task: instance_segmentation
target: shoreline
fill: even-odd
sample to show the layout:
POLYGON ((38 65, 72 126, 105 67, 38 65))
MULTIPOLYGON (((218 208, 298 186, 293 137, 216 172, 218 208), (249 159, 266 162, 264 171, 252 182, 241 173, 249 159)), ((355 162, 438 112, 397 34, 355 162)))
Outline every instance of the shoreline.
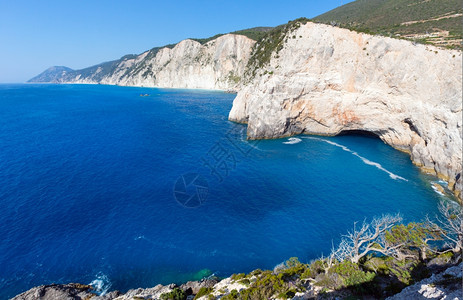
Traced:
POLYGON ((235 94, 239 91, 233 89, 227 90, 229 89, 220 89, 198 88, 174 88, 170 87, 150 86, 126 85, 113 84, 93 83, 68 82, 26 82, 24 83, 3 83, 3 85, 7 85, 11 84, 12 85, 82 85, 99 86, 97 85, 116 87, 142 88, 153 89, 179 90, 203 91, 216 92, 231 93, 235 94))

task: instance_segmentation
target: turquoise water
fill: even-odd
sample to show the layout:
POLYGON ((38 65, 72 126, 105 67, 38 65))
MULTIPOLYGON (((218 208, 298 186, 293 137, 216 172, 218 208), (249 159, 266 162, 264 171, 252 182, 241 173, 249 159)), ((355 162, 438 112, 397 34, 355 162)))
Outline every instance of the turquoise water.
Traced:
POLYGON ((427 214, 434 215, 440 196, 430 187, 430 181, 437 179, 422 174, 410 161, 409 156, 391 148, 378 139, 364 136, 317 137, 301 136, 295 138, 247 142, 244 134, 245 126, 226 121, 235 96, 219 92, 77 85, 0 85, 0 243, 0 299, 7 298, 39 284, 75 282, 101 284, 103 289, 126 289, 198 279, 213 274, 227 276, 235 272, 247 272, 257 268, 269 268, 294 255, 306 262, 327 253, 354 222, 386 213, 401 213, 407 221, 421 220, 427 214))

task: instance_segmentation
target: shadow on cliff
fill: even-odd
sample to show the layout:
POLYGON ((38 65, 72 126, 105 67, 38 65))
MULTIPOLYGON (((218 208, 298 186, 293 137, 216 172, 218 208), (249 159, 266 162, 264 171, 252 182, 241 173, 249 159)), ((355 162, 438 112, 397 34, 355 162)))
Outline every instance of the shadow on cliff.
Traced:
POLYGON ((343 130, 336 136, 359 136, 372 138, 376 139, 380 139, 379 134, 374 132, 363 130, 343 130))
MULTIPOLYGON (((433 275, 444 271, 448 268, 457 265, 460 260, 456 262, 450 262, 435 264, 433 261, 421 262, 414 261, 399 263, 388 269, 377 270, 373 278, 369 281, 357 284, 351 284, 346 287, 331 291, 322 291, 318 294, 309 299, 384 299, 395 295, 399 293, 405 288, 415 284, 424 279, 429 278, 433 275)), ((355 280, 355 277, 347 281, 355 280)))

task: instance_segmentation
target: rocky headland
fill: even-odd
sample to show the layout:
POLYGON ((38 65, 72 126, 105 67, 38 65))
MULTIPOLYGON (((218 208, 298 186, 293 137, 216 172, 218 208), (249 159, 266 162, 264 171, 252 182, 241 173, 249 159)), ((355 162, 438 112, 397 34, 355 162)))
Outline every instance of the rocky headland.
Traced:
MULTIPOLYGON (((461 178, 462 164, 462 51, 443 49, 402 40, 369 35, 322 24, 296 22, 278 37, 281 41, 265 63, 252 61, 229 115, 229 120, 248 124, 247 134, 249 139, 275 138, 300 134, 335 135, 353 131, 373 133, 392 147, 410 153, 412 161, 426 172, 436 175, 448 182, 451 190, 461 199, 462 182, 461 178)), ((259 45, 262 52, 272 44, 259 45)))

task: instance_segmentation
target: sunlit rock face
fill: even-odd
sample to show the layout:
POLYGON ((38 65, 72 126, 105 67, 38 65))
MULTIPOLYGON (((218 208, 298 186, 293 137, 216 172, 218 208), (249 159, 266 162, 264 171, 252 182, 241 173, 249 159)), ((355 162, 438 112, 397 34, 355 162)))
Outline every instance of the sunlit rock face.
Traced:
POLYGON ((148 51, 132 58, 124 59, 113 68, 105 69, 99 68, 89 73, 78 71, 68 73, 55 81, 62 83, 77 83, 100 84, 172 88, 185 88, 231 90, 235 89, 242 77, 255 41, 242 35, 226 34, 203 45, 196 41, 188 39, 182 41, 172 48, 162 48, 154 56, 148 51))
POLYGON ((410 153, 413 162, 428 172, 436 174, 449 182, 449 186, 461 200, 462 144, 462 52, 454 50, 447 50, 424 45, 415 45, 408 41, 369 35, 320 24, 308 23, 287 34, 283 47, 278 53, 274 53, 269 63, 254 76, 238 93, 229 116, 230 120, 248 124, 248 137, 252 139, 271 138, 300 134, 336 135, 346 130, 364 130, 374 133, 385 142, 396 148, 410 153))

